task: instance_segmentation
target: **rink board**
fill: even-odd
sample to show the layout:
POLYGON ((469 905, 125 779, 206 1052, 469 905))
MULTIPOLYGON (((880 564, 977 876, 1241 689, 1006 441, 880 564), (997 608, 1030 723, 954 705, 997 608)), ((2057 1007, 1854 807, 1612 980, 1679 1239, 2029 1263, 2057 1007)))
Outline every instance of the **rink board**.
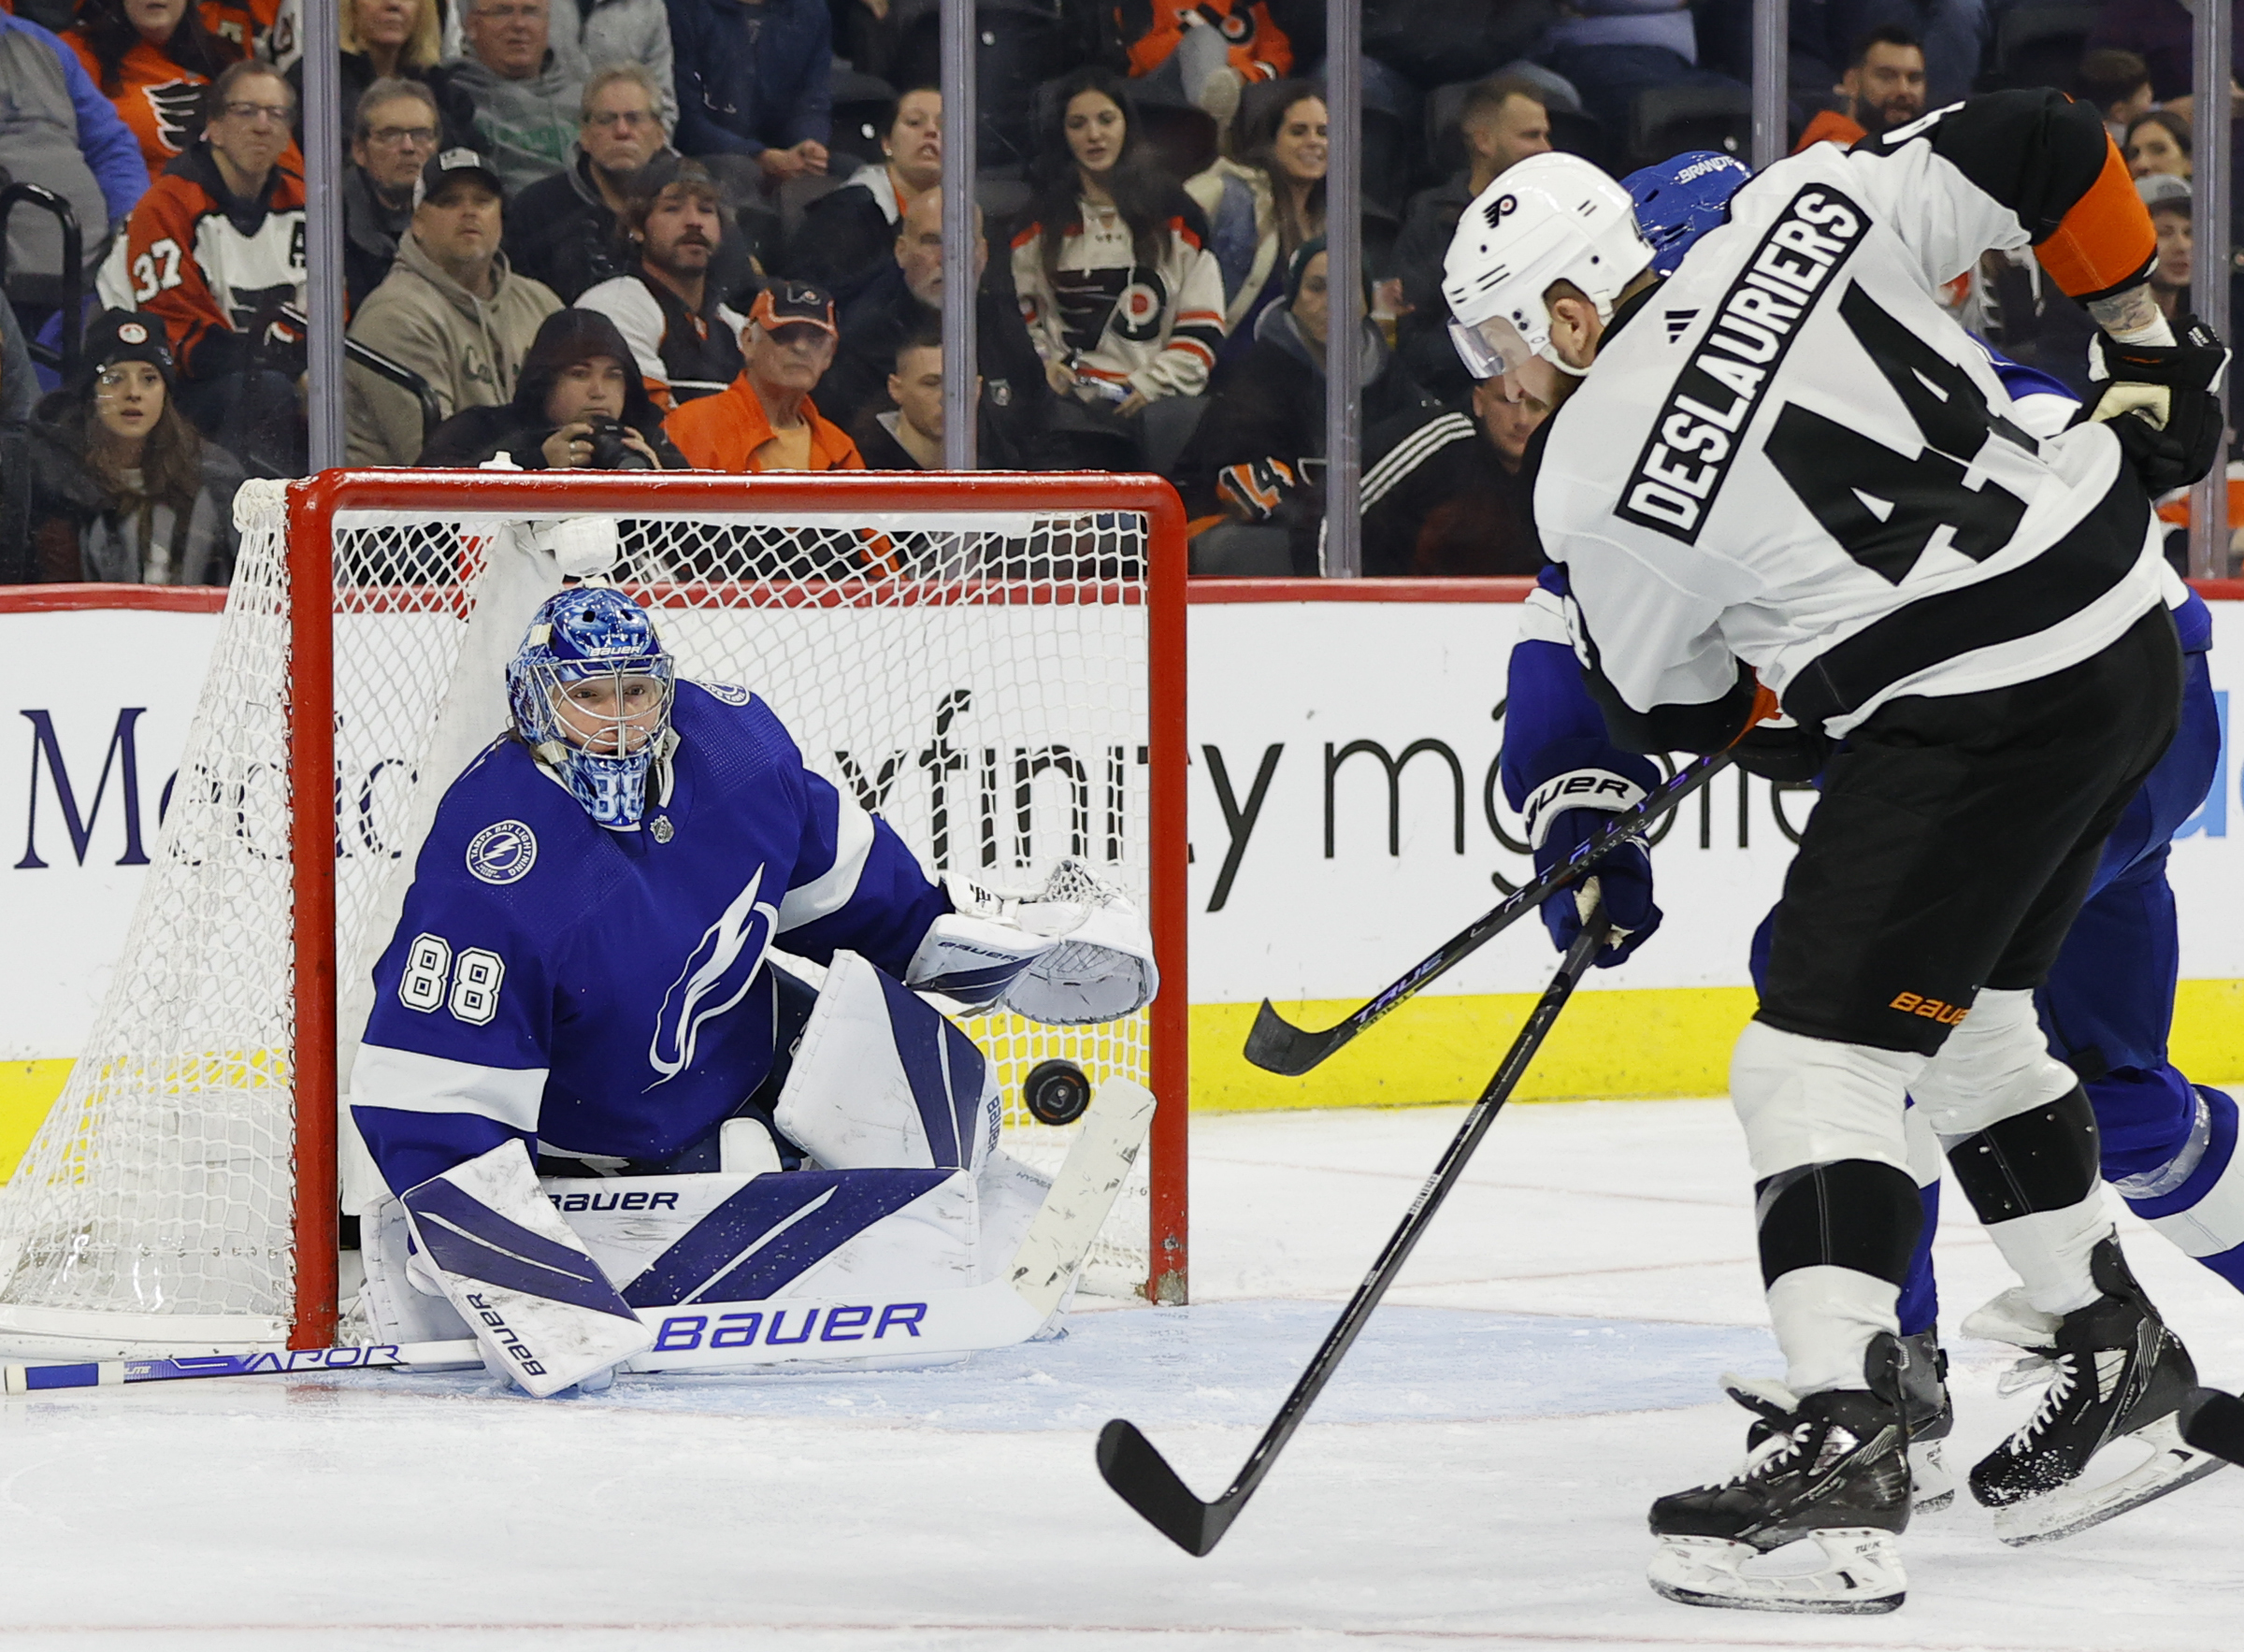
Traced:
MULTIPOLYGON (((1237 1054, 1257 1003, 1267 995, 1302 1025, 1329 1025, 1526 877, 1532 863, 1498 784, 1506 661, 1525 581, 1310 582, 1216 581, 1194 584, 1190 623, 1192 1085, 1196 1109, 1400 1105, 1474 1095, 1556 960, 1537 923, 1524 922, 1316 1074, 1285 1081, 1249 1068, 1237 1054)), ((17 667, 0 767, 0 902, 9 939, 0 967, 0 1172, 7 1173, 60 1085, 105 989, 157 831, 217 624, 218 593, 110 587, 35 587, 0 594, 0 642, 17 667)), ((1813 796, 1733 773, 1684 807, 1663 833, 1657 857, 1665 928, 1639 956, 1586 983, 1520 1092, 1535 1098, 1702 1095, 1724 1090, 1729 1045, 1752 1008, 1745 960, 1750 933, 1774 899, 1813 796)), ((2207 1081, 2244 1078, 2244 927, 2224 917, 2244 908, 2244 790, 2226 738, 2215 790, 2175 844, 2172 873, 2181 909, 2183 977, 2174 1041, 2177 1063, 2207 1081)), ((2213 678, 2224 704, 2244 683, 2244 582, 2207 586, 2214 612, 2213 678)))

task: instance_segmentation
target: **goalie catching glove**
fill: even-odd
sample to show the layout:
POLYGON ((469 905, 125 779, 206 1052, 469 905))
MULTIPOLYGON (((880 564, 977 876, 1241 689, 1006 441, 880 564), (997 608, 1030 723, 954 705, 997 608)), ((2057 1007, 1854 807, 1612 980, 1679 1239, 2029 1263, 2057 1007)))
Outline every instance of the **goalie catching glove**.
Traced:
POLYGON ((1072 857, 1060 861, 1041 891, 1031 896, 993 893, 955 873, 946 877, 946 890, 956 910, 933 922, 907 967, 906 985, 948 996, 978 1010, 1007 1008, 1032 1021, 1049 1025, 1079 1025, 1111 1021, 1145 1006, 1158 987, 1149 934, 1135 907, 1120 890, 1072 857))
POLYGON ((2168 346, 2122 342, 2107 333, 2096 334, 2090 346, 2090 377, 2099 393, 2081 419, 2107 423, 2152 498, 2197 482, 2212 470, 2221 452, 2225 421, 2220 394, 2231 352, 2212 330, 2192 316, 2175 323, 2176 343, 2168 346))
POLYGON ((541 1190, 525 1145, 517 1139, 406 1190, 401 1199, 415 1246, 407 1269, 415 1287, 448 1300, 487 1351, 487 1361, 539 1399, 602 1375, 652 1344, 653 1338, 541 1190))

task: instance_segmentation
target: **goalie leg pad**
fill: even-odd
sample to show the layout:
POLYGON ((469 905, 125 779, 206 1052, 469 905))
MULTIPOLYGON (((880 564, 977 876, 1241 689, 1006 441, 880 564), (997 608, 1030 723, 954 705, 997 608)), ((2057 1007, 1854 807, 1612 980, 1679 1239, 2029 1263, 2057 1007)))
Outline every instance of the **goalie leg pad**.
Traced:
POLYGON ((773 1113, 779 1129, 830 1171, 888 1168, 978 1171, 996 1142, 1002 1110, 994 1073, 971 1040, 909 990, 857 955, 841 951, 834 958, 773 1113))
POLYGON ((503 1370, 522 1387, 541 1399, 603 1372, 648 1347, 654 1340, 539 1187, 526 1149, 515 1140, 407 1190, 401 1199, 419 1254, 412 1268, 430 1276, 503 1370))

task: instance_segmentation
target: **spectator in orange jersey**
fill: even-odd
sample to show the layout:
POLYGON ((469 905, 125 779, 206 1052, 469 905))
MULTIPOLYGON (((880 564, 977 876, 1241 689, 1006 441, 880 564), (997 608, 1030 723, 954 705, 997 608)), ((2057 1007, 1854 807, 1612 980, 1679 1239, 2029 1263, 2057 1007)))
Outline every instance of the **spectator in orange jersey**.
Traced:
POLYGON ((138 141, 151 181, 202 135, 206 87, 230 64, 247 57, 247 49, 211 32, 189 0, 80 0, 77 25, 63 36, 138 141))
POLYGON ((1144 79, 1149 93, 1169 93, 1199 106, 1221 122, 1229 122, 1237 111, 1243 89, 1248 82, 1279 80, 1292 70, 1294 59, 1289 38, 1273 21, 1264 0, 1197 0, 1197 4, 1178 4, 1173 0, 1125 0, 1115 7, 1115 23, 1127 51, 1130 76, 1144 79))
POLYGON ((726 471, 821 470, 865 467, 852 438, 820 414, 810 395, 834 357, 838 338, 832 299, 824 290, 805 282, 780 280, 758 294, 742 334, 743 369, 724 392, 687 402, 666 419, 663 430, 694 467, 726 471))
POLYGON ((95 289, 107 309, 146 310, 163 321, 180 366, 179 407, 203 432, 255 463, 287 475, 301 469, 303 436, 293 381, 302 373, 303 339, 280 318, 280 306, 305 302, 305 196, 301 176, 288 162, 295 99, 284 79, 269 65, 247 60, 225 68, 212 84, 206 133, 165 170, 134 211, 102 267, 95 289))

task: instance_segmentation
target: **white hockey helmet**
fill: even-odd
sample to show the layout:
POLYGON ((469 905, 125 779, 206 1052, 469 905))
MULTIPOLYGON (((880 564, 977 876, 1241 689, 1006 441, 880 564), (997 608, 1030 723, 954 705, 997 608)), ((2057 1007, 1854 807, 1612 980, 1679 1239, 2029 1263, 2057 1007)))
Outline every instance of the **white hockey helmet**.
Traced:
POLYGON ((1446 260, 1443 291, 1451 312, 1450 336, 1464 364, 1476 379, 1496 378, 1538 354, 1569 373, 1579 373, 1551 353, 1546 290, 1561 279, 1572 282, 1597 305, 1601 318, 1609 319, 1622 287, 1650 265, 1654 253, 1638 227, 1630 194, 1599 168, 1578 156, 1548 151, 1517 163, 1489 186, 1461 215, 1446 260))

